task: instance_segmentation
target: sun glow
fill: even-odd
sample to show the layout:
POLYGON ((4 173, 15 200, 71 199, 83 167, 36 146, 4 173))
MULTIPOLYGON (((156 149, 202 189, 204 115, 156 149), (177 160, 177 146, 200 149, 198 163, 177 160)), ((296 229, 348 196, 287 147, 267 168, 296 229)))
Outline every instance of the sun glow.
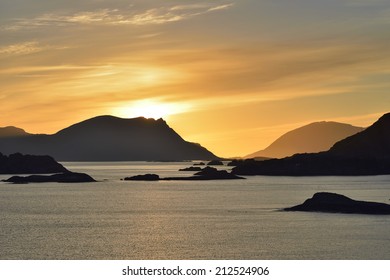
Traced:
POLYGON ((113 113, 119 116, 128 118, 135 117, 141 117, 159 119, 159 118, 168 119, 170 115, 178 114, 185 112, 189 110, 189 106, 181 103, 167 103, 156 100, 141 100, 139 101, 135 101, 125 105, 121 105, 115 108, 113 113))

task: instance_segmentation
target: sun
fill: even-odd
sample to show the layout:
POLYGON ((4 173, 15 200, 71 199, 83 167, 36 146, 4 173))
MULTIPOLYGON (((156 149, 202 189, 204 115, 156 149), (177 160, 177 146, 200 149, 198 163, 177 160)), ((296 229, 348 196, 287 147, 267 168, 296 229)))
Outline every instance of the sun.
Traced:
POLYGON ((134 101, 129 104, 117 106, 114 110, 114 114, 119 116, 128 118, 135 117, 141 117, 157 119, 162 118, 166 120, 171 115, 181 113, 185 111, 187 106, 182 105, 184 104, 172 103, 167 103, 156 100, 142 100, 138 101, 134 101))

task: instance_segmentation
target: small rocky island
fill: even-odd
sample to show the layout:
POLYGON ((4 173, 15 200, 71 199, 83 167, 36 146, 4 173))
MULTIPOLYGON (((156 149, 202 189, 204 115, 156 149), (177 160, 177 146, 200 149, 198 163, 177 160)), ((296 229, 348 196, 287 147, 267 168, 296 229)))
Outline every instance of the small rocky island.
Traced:
POLYGON ((224 164, 222 161, 218 160, 213 160, 209 162, 206 164, 209 166, 223 166, 224 164))
POLYGON ((68 170, 62 165, 49 156, 28 155, 24 155, 20 153, 10 154, 12 155, 7 156, 0 153, 0 174, 46 174, 67 172, 68 170))
POLYGON ((0 174, 33 174, 35 175, 23 176, 13 176, 8 179, 2 181, 16 184, 37 183, 49 182, 70 183, 74 183, 95 182, 95 180, 90 176, 84 173, 77 173, 69 171, 62 165, 49 156, 31 155, 24 155, 20 153, 17 153, 7 156, 0 153, 0 174), (51 174, 49 175, 40 175, 42 174, 51 174))
POLYGON ((169 177, 161 178, 156 174, 150 174, 140 175, 129 177, 124 178, 125 181, 160 181, 158 180, 165 181, 186 181, 209 180, 222 180, 241 179, 245 179, 234 174, 230 173, 225 170, 218 170, 215 168, 207 166, 203 169, 192 176, 188 177, 169 177))
POLYGON ((7 180, 3 180, 4 182, 8 182, 16 184, 37 183, 57 182, 58 183, 79 183, 92 182, 96 182, 92 177, 84 173, 80 173, 72 172, 68 171, 68 172, 61 173, 49 175, 41 175, 19 176, 13 176, 7 180))
POLYGON ((202 170, 202 168, 198 166, 192 166, 190 167, 179 169, 179 171, 185 171, 198 172, 202 170))
POLYGON ((343 195, 337 194, 335 193, 321 192, 318 193, 314 194, 312 198, 308 199, 302 204, 288 208, 282 209, 285 211, 294 211, 317 212, 340 213, 353 214, 357 214, 390 215, 390 204, 372 202, 360 201, 354 200, 343 195))

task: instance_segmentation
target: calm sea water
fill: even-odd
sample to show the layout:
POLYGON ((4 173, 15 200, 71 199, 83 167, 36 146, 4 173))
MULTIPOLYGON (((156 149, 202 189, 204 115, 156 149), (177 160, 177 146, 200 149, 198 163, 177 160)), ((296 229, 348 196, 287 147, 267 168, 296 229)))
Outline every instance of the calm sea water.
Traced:
MULTIPOLYGON (((276 177, 254 176, 246 180, 190 182, 138 182, 120 181, 123 177, 137 174, 156 173, 162 176, 191 175, 176 171, 191 163, 158 163, 126 162, 122 163, 63 163, 70 170, 88 173, 101 182, 78 184, 45 183, 41 184, 15 185, 0 183, 0 259, 386 259, 390 259, 390 216, 382 216, 284 212, 279 209, 301 203, 316 192, 323 191, 337 192, 355 199, 390 203, 390 176, 350 177, 276 177)), ((1 174, 0 179, 9 178, 1 174)))

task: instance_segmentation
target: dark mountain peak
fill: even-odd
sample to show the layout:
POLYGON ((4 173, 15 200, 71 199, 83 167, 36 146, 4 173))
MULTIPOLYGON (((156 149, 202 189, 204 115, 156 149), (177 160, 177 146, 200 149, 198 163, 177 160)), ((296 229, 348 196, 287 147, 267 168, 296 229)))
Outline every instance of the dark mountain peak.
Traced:
POLYGON ((24 130, 23 129, 12 126, 8 126, 6 127, 0 128, 0 137, 5 138, 5 137, 26 136, 31 135, 24 130))
POLYGON ((331 148, 329 152, 334 155, 358 158, 375 158, 379 159, 383 158, 390 159, 390 113, 387 113, 380 118, 372 125, 365 130, 355 135, 349 137, 343 140, 338 142, 331 148))
POLYGON ((210 160, 219 158, 198 144, 191 143, 186 141, 178 134, 162 119, 156 119, 140 117, 127 119, 106 115, 88 119, 72 125, 60 131, 53 135, 32 135, 28 137, 0 138, 0 146, 3 152, 8 154, 18 152, 33 154, 49 154, 61 161, 124 161, 147 160, 210 160))
POLYGON ((390 124, 390 113, 387 113, 385 114, 381 117, 380 117, 376 123, 387 122, 385 123, 390 124))
POLYGON ((120 131, 124 131, 128 129, 141 128, 147 129, 148 128, 154 128, 160 126, 161 128, 165 128, 169 127, 166 122, 162 119, 157 120, 150 118, 141 117, 133 118, 122 118, 109 115, 103 115, 88 119, 72 125, 66 128, 59 131, 56 135, 65 135, 71 133, 81 134, 96 133, 111 133, 120 131))
POLYGON ((371 126, 361 132, 347 138, 338 142, 329 150, 321 153, 303 154, 297 154, 293 156, 281 159, 275 159, 261 162, 251 161, 244 162, 233 169, 233 173, 241 175, 278 175, 301 176, 345 175, 351 176, 358 175, 373 175, 390 174, 390 114, 386 114, 371 126))

